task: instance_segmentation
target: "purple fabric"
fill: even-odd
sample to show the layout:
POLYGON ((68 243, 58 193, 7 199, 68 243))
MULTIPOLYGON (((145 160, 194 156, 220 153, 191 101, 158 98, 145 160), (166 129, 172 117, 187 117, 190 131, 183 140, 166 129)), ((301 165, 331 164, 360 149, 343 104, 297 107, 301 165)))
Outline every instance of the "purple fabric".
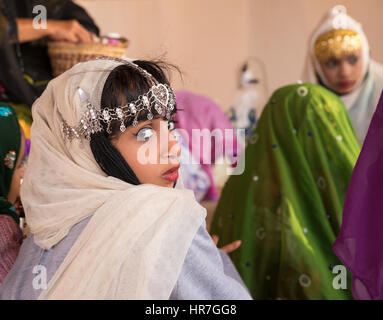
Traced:
MULTIPOLYGON (((218 192, 214 182, 211 162, 214 163, 215 156, 218 158, 224 154, 233 160, 234 165, 236 159, 237 141, 236 137, 232 135, 226 139, 224 129, 233 129, 229 120, 219 106, 209 98, 186 91, 177 91, 176 96, 177 109, 181 109, 176 114, 175 120, 178 121, 177 128, 184 129, 187 133, 188 137, 181 131, 180 133, 181 137, 195 158, 199 160, 202 168, 208 174, 211 184, 205 196, 204 200, 218 200, 218 192), (212 139, 211 147, 202 144, 199 139, 192 139, 192 129, 207 129, 211 130, 215 129, 222 130, 223 142, 234 146, 228 150, 223 149, 223 152, 216 152, 215 148, 215 144, 220 142, 212 139), (199 149, 201 152, 192 152, 199 149)), ((217 148, 218 151, 221 149, 217 148)))
POLYGON ((26 139, 25 142, 25 155, 28 156, 30 152, 31 141, 30 139, 26 139))
POLYGON ((357 162, 348 188, 343 211, 343 219, 340 233, 333 246, 334 252, 352 274, 352 292, 355 299, 383 299, 383 180, 383 94, 382 94, 372 120, 360 155, 357 162))

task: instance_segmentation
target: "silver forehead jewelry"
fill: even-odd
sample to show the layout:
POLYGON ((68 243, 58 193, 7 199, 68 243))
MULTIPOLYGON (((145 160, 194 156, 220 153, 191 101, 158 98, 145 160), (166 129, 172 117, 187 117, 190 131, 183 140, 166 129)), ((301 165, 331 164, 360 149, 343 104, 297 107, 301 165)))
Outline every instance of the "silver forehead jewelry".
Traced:
POLYGON ((96 108, 90 103, 89 96, 81 87, 77 88, 81 103, 86 103, 87 109, 80 119, 80 123, 74 127, 69 126, 64 119, 60 127, 66 138, 71 141, 75 138, 80 139, 84 137, 89 140, 92 134, 104 131, 101 121, 107 125, 106 133, 111 133, 110 126, 113 121, 120 121, 120 131, 124 132, 126 128, 125 124, 127 120, 133 119, 132 125, 137 127, 139 114, 143 111, 147 111, 147 120, 152 120, 154 116, 153 111, 155 110, 157 114, 166 119, 170 120, 172 112, 175 107, 175 96, 171 87, 165 84, 160 83, 150 74, 135 64, 124 60, 120 60, 124 63, 132 66, 145 76, 153 84, 148 91, 148 92, 140 96, 134 101, 128 102, 126 105, 113 108, 96 108))

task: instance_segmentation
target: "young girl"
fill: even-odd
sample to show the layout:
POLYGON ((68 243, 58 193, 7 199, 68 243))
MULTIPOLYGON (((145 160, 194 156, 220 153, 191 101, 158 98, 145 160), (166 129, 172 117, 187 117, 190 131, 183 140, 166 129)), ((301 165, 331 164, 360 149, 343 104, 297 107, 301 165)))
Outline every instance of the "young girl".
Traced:
POLYGON ((100 59, 79 64, 50 82, 46 90, 33 106, 32 145, 26 176, 23 183, 22 198, 31 235, 25 240, 15 265, 0 289, 0 299, 250 299, 249 294, 227 256, 218 250, 205 228, 205 211, 196 201, 191 190, 184 189, 178 178, 179 148, 172 131, 174 127, 172 117, 176 111, 174 94, 161 67, 153 62, 100 59))
POLYGON ((12 108, 4 106, 0 108, 0 285, 12 267, 17 257, 22 241, 22 231, 19 226, 20 218, 14 207, 15 202, 19 199, 20 187, 20 181, 23 177, 24 169, 22 161, 24 153, 25 140, 17 119, 15 112, 12 108))

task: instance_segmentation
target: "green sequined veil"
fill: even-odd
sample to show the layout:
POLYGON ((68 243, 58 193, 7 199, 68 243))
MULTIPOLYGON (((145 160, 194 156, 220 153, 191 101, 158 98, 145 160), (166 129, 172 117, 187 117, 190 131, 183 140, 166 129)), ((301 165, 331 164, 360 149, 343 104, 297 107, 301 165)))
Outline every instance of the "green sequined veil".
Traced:
POLYGON ((335 289, 332 284, 337 274, 332 272, 334 266, 342 264, 332 252, 332 245, 340 229, 342 209, 347 187, 356 161, 360 151, 360 147, 348 115, 340 99, 334 94, 320 86, 311 84, 303 84, 284 87, 276 91, 270 99, 263 112, 245 153, 246 168, 241 176, 231 176, 224 188, 214 216, 211 232, 220 236, 220 243, 225 244, 238 239, 242 240, 242 246, 232 253, 231 257, 249 289, 255 299, 351 299, 350 274, 347 275, 347 289, 335 289))

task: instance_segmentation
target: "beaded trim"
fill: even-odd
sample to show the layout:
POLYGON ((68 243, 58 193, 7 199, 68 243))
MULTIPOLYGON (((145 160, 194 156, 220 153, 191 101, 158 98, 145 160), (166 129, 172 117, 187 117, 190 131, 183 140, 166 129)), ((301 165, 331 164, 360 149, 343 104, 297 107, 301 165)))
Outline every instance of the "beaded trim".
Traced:
POLYGON ((165 119, 170 120, 172 112, 175 107, 175 96, 171 87, 165 84, 159 83, 148 73, 143 69, 132 63, 122 60, 125 63, 133 66, 152 82, 156 83, 150 87, 147 93, 140 96, 135 101, 129 102, 125 105, 114 108, 104 108, 101 110, 94 107, 89 100, 89 96, 84 90, 79 87, 78 92, 81 102, 87 104, 87 110, 82 116, 79 124, 75 127, 69 126, 65 120, 62 121, 61 128, 64 135, 70 141, 75 138, 80 139, 83 137, 89 140, 92 134, 104 131, 101 121, 107 125, 107 133, 111 134, 110 126, 113 121, 120 121, 120 131, 124 132, 126 128, 125 124, 127 120, 133 119, 132 125, 137 127, 139 114, 143 111, 147 111, 147 120, 152 120, 154 110, 165 119))

